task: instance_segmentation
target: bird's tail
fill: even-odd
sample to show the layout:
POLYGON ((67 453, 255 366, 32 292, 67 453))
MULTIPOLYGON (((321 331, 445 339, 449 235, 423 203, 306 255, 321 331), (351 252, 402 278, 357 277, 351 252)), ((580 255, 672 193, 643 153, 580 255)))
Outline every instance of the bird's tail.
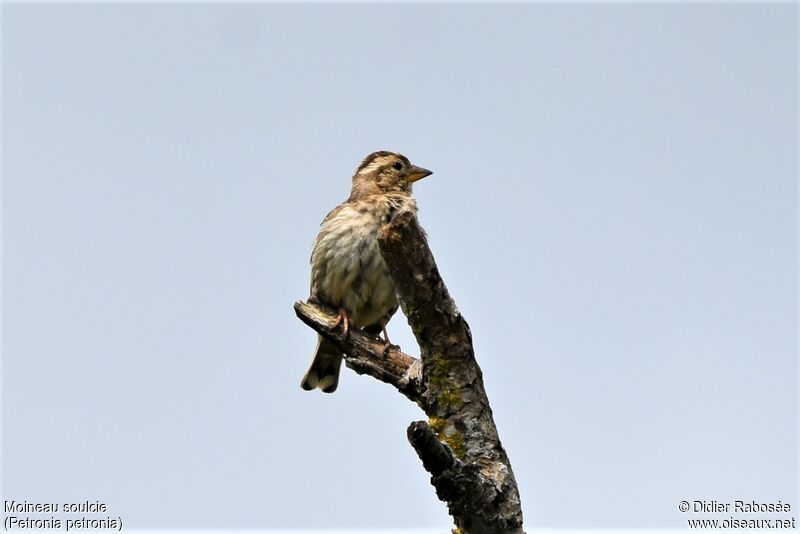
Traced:
POLYGON ((311 390, 318 388, 327 393, 331 393, 335 391, 338 385, 339 373, 342 360, 342 355, 339 349, 334 345, 320 336, 314 358, 309 369, 303 378, 301 384, 302 389, 307 390, 311 390))

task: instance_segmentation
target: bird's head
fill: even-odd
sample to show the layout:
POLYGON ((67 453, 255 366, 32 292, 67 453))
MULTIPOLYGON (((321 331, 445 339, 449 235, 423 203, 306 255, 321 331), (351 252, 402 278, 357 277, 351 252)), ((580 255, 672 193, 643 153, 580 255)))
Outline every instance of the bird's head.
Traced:
POLYGON ((410 193, 414 182, 432 174, 429 170, 413 165, 404 155, 386 151, 378 151, 367 156, 362 162, 353 176, 352 191, 351 198, 384 193, 410 193))

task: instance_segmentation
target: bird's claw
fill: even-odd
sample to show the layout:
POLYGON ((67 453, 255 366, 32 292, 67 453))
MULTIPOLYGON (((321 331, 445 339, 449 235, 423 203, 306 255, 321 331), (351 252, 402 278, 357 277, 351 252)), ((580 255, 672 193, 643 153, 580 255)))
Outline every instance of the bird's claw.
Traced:
POLYGON ((337 319, 333 326, 334 329, 341 324, 343 329, 343 337, 346 339, 349 333, 350 325, 351 320, 347 312, 344 308, 340 308, 338 314, 337 319))

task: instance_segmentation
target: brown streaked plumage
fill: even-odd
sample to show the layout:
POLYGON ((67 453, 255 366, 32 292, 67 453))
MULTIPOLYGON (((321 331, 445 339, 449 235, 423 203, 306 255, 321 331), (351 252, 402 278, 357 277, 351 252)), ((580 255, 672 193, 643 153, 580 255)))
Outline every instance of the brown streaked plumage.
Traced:
MULTIPOLYGON (((311 300, 316 300, 339 310, 338 322, 347 331, 351 326, 375 335, 383 331, 386 343, 385 327, 398 306, 393 285, 378 246, 377 235, 380 228, 388 222, 394 212, 408 210, 417 213, 416 202, 411 195, 413 182, 430 175, 431 171, 412 165, 405 156, 387 151, 379 151, 371 154, 362 161, 353 176, 351 193, 349 199, 333 209, 324 219, 314 245, 311 258, 311 300)), ((317 348, 311 365, 300 386, 307 391, 318 388, 327 393, 336 391, 342 355, 334 345, 319 336, 317 348)))

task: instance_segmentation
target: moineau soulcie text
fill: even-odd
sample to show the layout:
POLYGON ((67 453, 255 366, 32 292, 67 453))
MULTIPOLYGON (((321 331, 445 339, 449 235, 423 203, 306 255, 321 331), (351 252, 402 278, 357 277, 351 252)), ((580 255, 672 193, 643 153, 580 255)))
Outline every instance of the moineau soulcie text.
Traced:
POLYGON ((5 500, 4 503, 4 509, 5 513, 57 513, 61 512, 66 513, 107 513, 107 505, 98 501, 92 502, 88 500, 80 503, 33 503, 26 500, 21 502, 5 500))

